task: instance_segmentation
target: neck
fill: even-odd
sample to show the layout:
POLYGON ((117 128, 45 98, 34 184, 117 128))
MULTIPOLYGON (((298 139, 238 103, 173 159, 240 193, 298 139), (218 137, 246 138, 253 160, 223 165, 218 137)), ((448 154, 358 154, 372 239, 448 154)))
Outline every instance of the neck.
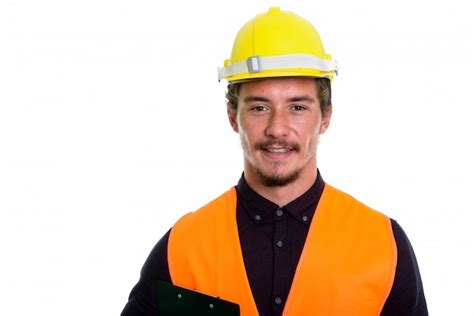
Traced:
POLYGON ((316 180, 317 174, 317 169, 315 164, 314 167, 309 170, 302 170, 299 176, 295 181, 284 186, 269 187, 262 184, 257 174, 252 169, 247 166, 244 169, 244 176, 246 181, 251 188, 260 195, 278 205, 283 206, 296 199, 308 190, 313 185, 316 180))

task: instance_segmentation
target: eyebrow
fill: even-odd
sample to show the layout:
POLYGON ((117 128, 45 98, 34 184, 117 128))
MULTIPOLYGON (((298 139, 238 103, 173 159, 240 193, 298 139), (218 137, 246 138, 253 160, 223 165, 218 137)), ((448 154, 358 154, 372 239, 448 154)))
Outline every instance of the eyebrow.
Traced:
POLYGON ((244 103, 255 102, 270 102, 270 100, 268 98, 256 96, 248 96, 244 98, 244 103))
MULTIPOLYGON (((264 97, 256 96, 248 96, 243 99, 244 103, 255 102, 270 102, 270 99, 264 97)), ((315 102, 315 99, 312 97, 308 95, 302 95, 304 96, 299 96, 293 97, 288 99, 289 102, 300 102, 304 101, 311 102, 315 102)))
POLYGON ((304 101, 311 102, 315 102, 315 99, 312 97, 308 95, 303 95, 305 96, 300 96, 294 97, 289 99, 290 102, 299 102, 304 101))

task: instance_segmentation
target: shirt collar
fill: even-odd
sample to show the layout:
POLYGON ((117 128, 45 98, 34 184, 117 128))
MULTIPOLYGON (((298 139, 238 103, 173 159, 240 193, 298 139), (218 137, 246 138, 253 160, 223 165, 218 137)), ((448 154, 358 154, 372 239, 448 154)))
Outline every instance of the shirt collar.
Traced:
POLYGON ((305 224, 309 224, 311 221, 324 188, 324 182, 318 169, 316 181, 314 183, 307 191, 297 198, 286 205, 281 207, 260 195, 251 188, 246 181, 243 174, 242 175, 236 187, 238 197, 238 201, 242 207, 255 223, 260 223, 274 220, 279 209, 283 211, 284 216, 292 216, 297 220, 305 224))

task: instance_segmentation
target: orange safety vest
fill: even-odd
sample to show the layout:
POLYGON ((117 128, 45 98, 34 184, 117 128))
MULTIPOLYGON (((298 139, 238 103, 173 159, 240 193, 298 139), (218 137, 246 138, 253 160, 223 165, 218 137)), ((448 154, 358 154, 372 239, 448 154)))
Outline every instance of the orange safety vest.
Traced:
MULTIPOLYGON (((397 250, 389 218, 359 202, 350 196, 326 184, 314 215, 283 312, 287 316, 314 315, 379 315, 392 287, 397 260, 397 250)), ((253 316, 258 314, 246 273, 241 250, 236 219, 236 192, 233 188, 197 211, 183 216, 174 226, 171 231, 168 244, 168 261, 170 273, 173 284, 191 289, 237 303, 243 316, 253 316)))

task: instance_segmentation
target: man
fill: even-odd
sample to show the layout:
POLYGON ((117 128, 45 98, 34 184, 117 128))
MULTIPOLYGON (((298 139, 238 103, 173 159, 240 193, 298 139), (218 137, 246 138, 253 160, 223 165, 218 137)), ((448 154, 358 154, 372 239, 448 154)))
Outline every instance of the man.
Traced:
POLYGON ((237 185, 199 210, 182 217, 157 244, 143 267, 140 280, 133 290, 122 315, 157 315, 154 280, 161 280, 240 304, 240 315, 428 315, 420 276, 415 256, 406 235, 396 222, 325 183, 317 168, 317 148, 319 136, 326 131, 330 123, 332 111, 330 83, 337 69, 335 62, 325 52, 318 34, 308 21, 292 13, 272 7, 267 13, 259 15, 243 26, 235 40, 231 58, 220 71, 219 78, 228 80, 228 118, 232 129, 240 135, 244 157, 244 173, 237 185))

